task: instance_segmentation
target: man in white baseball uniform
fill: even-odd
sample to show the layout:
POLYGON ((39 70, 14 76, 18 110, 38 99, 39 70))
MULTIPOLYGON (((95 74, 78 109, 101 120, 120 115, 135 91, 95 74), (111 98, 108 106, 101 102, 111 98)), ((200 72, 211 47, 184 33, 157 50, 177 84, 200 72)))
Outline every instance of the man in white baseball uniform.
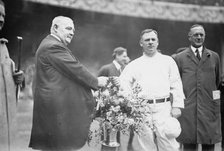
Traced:
POLYGON ((181 80, 177 66, 174 60, 169 56, 159 53, 157 48, 159 44, 158 35, 157 31, 150 29, 146 29, 141 32, 140 38, 140 45, 143 51, 143 55, 129 63, 125 68, 121 74, 119 78, 120 84, 124 91, 127 93, 131 92, 132 87, 134 83, 138 83, 141 86, 142 90, 139 94, 139 97, 147 101, 147 105, 151 112, 148 114, 146 120, 150 123, 144 127, 144 135, 135 135, 133 142, 134 143, 133 147, 135 150, 148 151, 179 151, 179 145, 175 138, 179 136, 181 130, 180 125, 177 119, 181 114, 181 108, 184 108, 184 97, 183 88, 181 80), (172 99, 169 97, 172 96, 172 99))

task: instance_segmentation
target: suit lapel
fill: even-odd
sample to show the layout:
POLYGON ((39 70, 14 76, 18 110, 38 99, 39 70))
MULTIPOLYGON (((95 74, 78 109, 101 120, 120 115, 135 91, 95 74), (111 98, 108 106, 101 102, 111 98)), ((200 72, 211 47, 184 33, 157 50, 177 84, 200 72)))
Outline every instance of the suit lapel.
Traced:
POLYGON ((190 59, 196 64, 198 65, 199 64, 199 60, 198 60, 193 52, 193 51, 189 46, 187 53, 187 55, 189 58, 190 59))
POLYGON ((121 75, 120 74, 120 72, 116 67, 114 63, 112 63, 113 70, 114 70, 117 76, 121 75))
POLYGON ((198 65, 198 64, 201 65, 205 63, 208 58, 209 58, 211 54, 208 49, 207 50, 204 46, 203 49, 203 51, 200 62, 199 60, 198 60, 193 52, 189 46, 187 54, 188 56, 194 63, 198 65))
POLYGON ((204 64, 211 55, 211 51, 210 53, 209 50, 204 47, 203 50, 201 61, 200 63, 201 65, 204 64))

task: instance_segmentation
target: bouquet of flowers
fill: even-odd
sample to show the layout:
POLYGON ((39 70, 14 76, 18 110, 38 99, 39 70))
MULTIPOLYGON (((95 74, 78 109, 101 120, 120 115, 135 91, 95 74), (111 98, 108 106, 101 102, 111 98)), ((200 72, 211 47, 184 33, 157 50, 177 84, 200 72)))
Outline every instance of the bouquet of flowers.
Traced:
POLYGON ((110 77, 105 87, 95 92, 95 98, 97 103, 95 117, 99 119, 102 126, 100 127, 104 127, 104 131, 102 128, 100 129, 99 130, 98 134, 105 135, 105 131, 106 129, 108 133, 113 130, 118 131, 125 133, 130 131, 128 130, 132 130, 138 134, 142 133, 142 127, 143 129, 145 115, 149 112, 145 102, 144 100, 139 98, 138 95, 141 90, 141 87, 137 84, 136 83, 133 87, 132 92, 128 95, 124 95, 121 90, 119 86, 115 84, 113 77, 110 77))

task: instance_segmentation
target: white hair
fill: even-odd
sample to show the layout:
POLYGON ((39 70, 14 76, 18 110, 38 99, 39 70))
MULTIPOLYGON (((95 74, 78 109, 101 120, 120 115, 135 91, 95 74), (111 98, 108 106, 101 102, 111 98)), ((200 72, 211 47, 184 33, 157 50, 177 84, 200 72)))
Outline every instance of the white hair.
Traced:
POLYGON ((50 27, 50 32, 51 34, 55 32, 54 31, 53 29, 55 25, 60 25, 64 23, 65 21, 69 21, 73 22, 73 20, 71 18, 63 16, 59 16, 55 17, 52 21, 51 28, 50 27))

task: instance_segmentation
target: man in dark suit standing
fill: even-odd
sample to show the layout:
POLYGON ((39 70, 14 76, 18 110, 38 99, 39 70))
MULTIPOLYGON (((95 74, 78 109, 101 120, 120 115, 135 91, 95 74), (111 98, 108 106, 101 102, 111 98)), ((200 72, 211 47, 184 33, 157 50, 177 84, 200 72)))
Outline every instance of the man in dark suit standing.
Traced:
POLYGON ((182 129, 181 133, 177 140, 181 143, 183 143, 184 151, 197 151, 198 144, 202 144, 202 151, 214 151, 214 144, 221 141, 221 126, 220 103, 220 91, 218 90, 218 86, 220 82, 220 60, 219 55, 215 52, 208 49, 204 46, 205 35, 205 31, 203 26, 196 24, 191 27, 188 35, 191 45, 183 51, 177 54, 174 58, 178 66, 180 74, 182 79, 184 92, 186 97, 185 103, 185 107, 182 111, 182 114, 179 119, 182 129))
POLYGON ((58 16, 53 19, 50 33, 52 33, 43 39, 36 53, 35 60, 36 71, 34 76, 33 87, 34 102, 33 117, 33 122, 30 142, 29 146, 34 149, 52 151, 66 151, 75 150, 81 148, 86 142, 88 135, 95 103, 91 90, 95 90, 102 86, 105 86, 108 78, 106 77, 95 77, 87 70, 71 52, 67 46, 71 41, 74 35, 75 30, 73 21, 70 18, 62 16, 58 16))
POLYGON ((115 48, 112 55, 114 60, 113 61, 112 63, 108 64, 105 65, 101 67, 99 71, 98 76, 107 76, 105 77, 114 76, 119 76, 121 72, 125 66, 129 61, 129 57, 127 55, 127 49, 126 49, 122 47, 118 47, 116 48, 115 48))

